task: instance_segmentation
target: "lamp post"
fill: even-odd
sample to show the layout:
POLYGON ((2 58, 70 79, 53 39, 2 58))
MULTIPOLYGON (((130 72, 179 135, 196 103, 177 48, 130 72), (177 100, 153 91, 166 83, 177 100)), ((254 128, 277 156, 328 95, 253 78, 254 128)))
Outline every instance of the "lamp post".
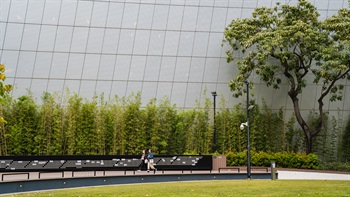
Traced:
POLYGON ((216 98, 217 94, 215 90, 214 92, 211 92, 213 97, 213 101, 214 117, 214 137, 213 142, 214 140, 213 147, 213 153, 217 152, 216 151, 216 98))
POLYGON ((247 128, 247 178, 249 179, 251 178, 251 174, 250 157, 250 124, 249 113, 250 109, 249 102, 249 83, 246 79, 244 82, 245 82, 247 90, 247 97, 246 106, 247 120, 246 124, 247 128))

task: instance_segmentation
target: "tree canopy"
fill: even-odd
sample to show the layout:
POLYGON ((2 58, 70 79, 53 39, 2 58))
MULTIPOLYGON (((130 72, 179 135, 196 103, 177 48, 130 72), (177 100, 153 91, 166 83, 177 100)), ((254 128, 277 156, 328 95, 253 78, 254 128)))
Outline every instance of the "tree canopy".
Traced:
POLYGON ((8 95, 8 94, 12 89, 12 85, 8 84, 6 84, 4 83, 6 79, 5 72, 5 66, 4 64, 0 64, 0 98, 2 99, 8 95))
POLYGON ((0 156, 3 153, 7 154, 6 153, 6 149, 1 147, 6 147, 5 135, 4 128, 4 123, 6 122, 3 116, 3 112, 2 108, 3 108, 2 104, 4 99, 8 96, 9 93, 12 89, 12 85, 8 84, 5 84, 6 77, 5 74, 5 66, 4 64, 0 64, 0 156))
MULTIPOLYGON (((227 62, 236 61, 239 73, 228 83, 235 97, 242 96, 245 91, 244 86, 244 80, 249 80, 249 77, 253 74, 260 76, 261 80, 265 82, 268 87, 272 86, 273 88, 278 89, 284 79, 289 83, 288 95, 292 101, 296 120, 304 132, 306 144, 306 153, 312 153, 312 139, 320 132, 324 122, 324 99, 329 97, 331 101, 341 100, 344 80, 350 80, 350 55, 349 51, 350 39, 350 12, 348 8, 340 9, 337 14, 323 21, 319 20, 319 14, 316 7, 306 0, 299 0, 297 5, 279 4, 278 2, 274 8, 258 7, 252 14, 252 18, 235 19, 227 26, 224 35, 224 44, 230 45, 231 49, 226 51, 227 57, 227 62), (301 114, 299 97, 310 81, 312 83, 321 85, 322 89, 315 101, 318 105, 318 112, 319 116, 316 126, 309 125, 301 114), (239 59, 236 57, 240 55, 239 59)), ((250 81, 250 88, 254 88, 254 83, 250 81)))

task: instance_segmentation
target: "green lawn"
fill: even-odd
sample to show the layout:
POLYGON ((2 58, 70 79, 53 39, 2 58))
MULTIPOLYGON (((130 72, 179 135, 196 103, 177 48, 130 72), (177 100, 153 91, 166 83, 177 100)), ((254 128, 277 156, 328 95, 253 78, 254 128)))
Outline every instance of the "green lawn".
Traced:
POLYGON ((27 193, 11 196, 46 196, 64 197, 75 196, 104 196, 134 196, 157 197, 180 196, 182 197, 187 196, 191 197, 196 196, 227 197, 232 196, 300 196, 304 197, 311 196, 350 196, 350 181, 331 181, 279 180, 275 181, 269 180, 234 180, 230 181, 208 181, 186 182, 151 183, 149 184, 122 185, 118 185, 99 187, 79 188, 63 190, 59 190, 40 192, 27 193))

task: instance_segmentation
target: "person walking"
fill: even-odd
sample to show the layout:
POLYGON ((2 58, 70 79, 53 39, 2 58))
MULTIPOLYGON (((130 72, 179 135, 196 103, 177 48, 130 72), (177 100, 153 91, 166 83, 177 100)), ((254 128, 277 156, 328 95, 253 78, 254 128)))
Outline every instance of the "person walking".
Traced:
POLYGON ((148 156, 147 155, 148 161, 147 172, 148 174, 150 169, 154 170, 155 173, 157 170, 154 166, 154 155, 151 150, 152 149, 149 149, 148 156))
POLYGON ((145 169, 145 167, 147 160, 146 154, 146 150, 144 150, 142 151, 141 160, 141 165, 140 163, 139 168, 138 172, 139 172, 143 169, 145 169))

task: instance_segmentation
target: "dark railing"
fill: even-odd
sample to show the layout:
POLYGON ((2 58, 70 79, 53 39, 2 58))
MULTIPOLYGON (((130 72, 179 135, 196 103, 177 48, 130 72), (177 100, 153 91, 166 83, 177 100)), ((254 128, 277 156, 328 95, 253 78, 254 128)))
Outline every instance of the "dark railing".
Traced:
MULTIPOLYGON (((121 171, 135 170, 139 169, 141 162, 140 156, 136 155, 82 155, 80 156, 0 156, 0 172, 25 172, 62 171, 106 171, 110 170, 121 171)), ((154 162, 158 170, 199 170, 212 170, 212 155, 160 155, 154 157, 154 162)))

